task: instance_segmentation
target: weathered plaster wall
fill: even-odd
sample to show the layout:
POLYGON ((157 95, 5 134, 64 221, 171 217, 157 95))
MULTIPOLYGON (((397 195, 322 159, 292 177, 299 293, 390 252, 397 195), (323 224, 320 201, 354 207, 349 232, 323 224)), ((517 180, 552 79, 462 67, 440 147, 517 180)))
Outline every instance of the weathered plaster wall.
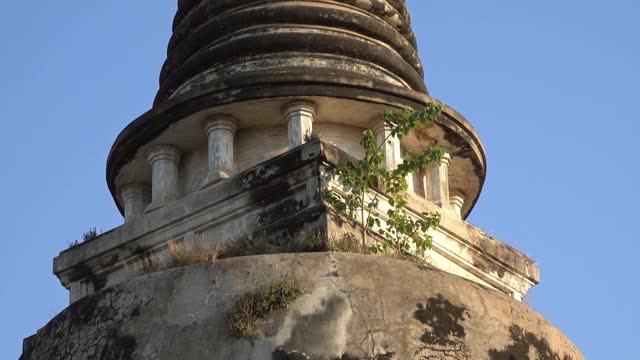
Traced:
POLYGON ((235 138, 235 147, 236 169, 240 171, 247 169, 269 159, 288 151, 287 141, 288 137, 287 130, 283 118, 271 119, 271 121, 280 122, 282 126, 249 128, 239 130, 235 138))
POLYGON ((237 258, 146 275, 104 290, 74 304, 55 318, 34 336, 26 340, 21 360, 92 359, 139 359, 180 360, 222 359, 226 360, 309 359, 327 360, 342 359, 405 359, 582 360, 582 356, 566 337, 532 309, 502 294, 456 276, 409 262, 380 257, 337 253, 312 254, 280 255, 237 258), (262 283, 283 277, 296 278, 306 283, 306 294, 287 309, 275 313, 258 326, 265 336, 257 339, 230 338, 226 329, 226 317, 236 297, 262 283))
MULTIPOLYGON (((317 123, 315 127, 322 141, 333 145, 341 149, 353 157, 359 159, 364 158, 364 151, 360 143, 362 139, 364 129, 359 127, 346 125, 337 123, 317 123)), ((350 116, 357 116, 359 115, 354 113, 350 116)))
MULTIPOLYGON (((339 163, 343 164, 354 159, 339 148, 320 142, 311 142, 248 169, 226 180, 155 209, 93 240, 63 251, 54 261, 54 271, 63 285, 70 290, 70 301, 74 302, 103 288, 117 284, 135 275, 127 271, 127 264, 136 261, 148 252, 163 253, 171 241, 197 239, 213 244, 259 232, 280 239, 288 239, 311 229, 338 237, 345 232, 358 232, 358 229, 347 229, 342 219, 329 217, 328 207, 323 198, 325 185, 341 192, 342 186, 334 181, 326 182, 328 169, 339 163)), ((437 230, 432 232, 434 237, 434 250, 424 254, 426 260, 436 267, 499 290, 519 300, 540 280, 537 266, 528 258, 516 250, 486 236, 446 208, 442 208, 423 198, 409 194, 409 207, 411 215, 417 218, 423 213, 440 212, 443 220, 437 230)), ((387 202, 382 198, 380 218, 385 219, 387 202)))
POLYGON ((201 188, 203 181, 207 177, 208 169, 208 151, 205 144, 197 149, 184 154, 180 163, 179 175, 181 194, 182 197, 197 191, 201 188))

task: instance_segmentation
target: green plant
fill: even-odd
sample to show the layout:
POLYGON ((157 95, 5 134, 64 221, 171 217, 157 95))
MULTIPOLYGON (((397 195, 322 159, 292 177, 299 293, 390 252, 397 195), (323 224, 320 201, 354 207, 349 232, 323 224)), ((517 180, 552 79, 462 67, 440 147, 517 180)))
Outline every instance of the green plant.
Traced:
POLYGON ((80 245, 80 241, 76 240, 74 241, 67 241, 68 249, 71 249, 76 247, 80 245))
POLYGON ((237 337, 257 337, 262 336, 260 332, 255 330, 255 326, 259 320, 263 319, 271 313, 279 309, 286 308, 304 293, 304 288, 301 281, 287 279, 283 279, 260 285, 255 289, 237 298, 227 318, 227 327, 230 334, 237 337))
POLYGON ((99 235, 97 231, 97 228, 93 227, 95 228, 91 228, 86 232, 82 235, 82 240, 69 241, 67 242, 68 248, 69 249, 75 248, 76 247, 80 245, 81 243, 90 241, 94 240, 99 237, 99 235))
POLYGON ((360 219, 361 239, 364 246, 368 246, 368 233, 377 227, 382 240, 371 246, 376 251, 387 252, 391 250, 407 254, 422 254, 432 247, 432 237, 427 234, 428 229, 435 229, 440 221, 440 215, 436 213, 423 213, 419 219, 412 218, 406 211, 407 200, 405 191, 409 188, 406 179, 409 174, 430 164, 441 162, 445 151, 437 146, 426 147, 421 153, 415 153, 407 149, 403 153, 403 161, 394 169, 389 170, 384 165, 384 154, 382 146, 396 136, 399 141, 413 130, 424 126, 440 117, 445 109, 445 105, 429 103, 422 111, 387 112, 383 116, 384 124, 389 131, 387 137, 379 143, 373 131, 369 129, 364 132, 361 144, 364 149, 364 158, 345 165, 338 165, 334 171, 334 175, 338 176, 347 191, 343 194, 331 190, 327 192, 327 200, 338 212, 354 222, 360 219), (386 215, 386 226, 382 228, 382 220, 378 211, 382 197, 386 197, 389 205, 386 215))
POLYGON ((90 229, 82 235, 82 242, 86 242, 91 241, 97 238, 98 238, 99 235, 96 228, 95 227, 90 229))
POLYGON ((137 257, 131 260, 124 262, 124 266, 127 271, 134 273, 142 274, 153 273, 161 270, 161 265, 159 256, 155 253, 151 251, 147 251, 142 255, 137 257))

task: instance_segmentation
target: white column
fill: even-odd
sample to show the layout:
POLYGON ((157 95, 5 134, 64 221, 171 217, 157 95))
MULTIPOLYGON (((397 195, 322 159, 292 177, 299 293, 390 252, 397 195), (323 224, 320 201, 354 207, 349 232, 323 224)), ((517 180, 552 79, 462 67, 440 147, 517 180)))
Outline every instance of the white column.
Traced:
POLYGON ((427 198, 435 203, 439 206, 444 208, 449 206, 449 185, 448 172, 451 160, 451 156, 446 152, 440 164, 432 164, 427 167, 427 198))
POLYGON ((407 178, 408 184, 408 190, 413 192, 421 197, 426 198, 426 177, 424 169, 417 169, 416 171, 409 174, 407 178))
POLYGON ((313 130, 313 122, 315 121, 316 113, 316 106, 312 102, 302 101, 299 101, 288 104, 285 108, 284 113, 288 128, 288 145, 290 150, 305 143, 312 134, 313 130))
POLYGON ((462 193, 458 192, 456 192, 451 195, 450 200, 450 204, 452 209, 456 215, 460 218, 462 218, 462 209, 465 203, 465 197, 462 193))
POLYGON ((147 186, 139 184, 129 184, 131 185, 124 186, 121 191, 121 195, 124 205, 125 223, 129 223, 136 219, 143 214, 145 207, 150 203, 150 192, 147 186))
POLYGON ((208 174, 202 184, 202 188, 209 186, 229 177, 234 173, 234 138, 237 130, 236 119, 228 115, 213 115, 205 122, 205 129, 208 139, 208 157, 209 167, 208 174))
POLYGON ((179 196, 179 189, 178 168, 180 157, 180 151, 175 147, 167 145, 160 145, 151 149, 148 154, 148 161, 152 169, 152 201, 146 210, 151 210, 155 208, 177 199, 179 196))
POLYGON ((384 164, 387 170, 395 170, 402 161, 402 156, 400 142, 397 136, 390 137, 391 130, 384 122, 382 119, 377 119, 369 123, 376 136, 378 145, 380 145, 384 155, 384 164))

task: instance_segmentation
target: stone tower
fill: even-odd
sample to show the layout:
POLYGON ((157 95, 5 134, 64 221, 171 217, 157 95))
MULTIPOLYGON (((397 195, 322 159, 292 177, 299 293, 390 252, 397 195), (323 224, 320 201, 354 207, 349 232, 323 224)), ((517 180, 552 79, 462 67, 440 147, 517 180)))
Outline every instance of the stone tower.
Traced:
POLYGON ((435 100, 428 93, 405 0, 179 0, 167 57, 160 76, 160 87, 152 108, 124 129, 114 143, 107 164, 107 183, 125 224, 96 238, 62 252, 54 261, 54 272, 70 294, 70 306, 35 335, 25 340, 23 359, 505 359, 578 360, 583 356, 558 330, 520 301, 539 280, 538 269, 531 259, 464 221, 479 198, 487 170, 483 145, 468 120, 449 107, 437 122, 406 137, 385 143, 385 166, 392 168, 401 162, 401 148, 419 149, 435 144, 446 149, 445 161, 410 175, 409 208, 413 216, 426 212, 441 212, 443 221, 434 233, 434 248, 424 257, 430 266, 378 256, 329 252, 245 256, 143 274, 132 266, 149 258, 165 259, 170 244, 215 244, 258 234, 260 241, 282 244, 309 233, 342 234, 355 230, 340 219, 323 198, 326 188, 341 189, 339 182, 327 175, 334 165, 363 155, 359 144, 363 129, 372 128, 380 138, 387 132, 380 116, 385 110, 418 109, 435 100), (242 295, 264 283, 285 277, 304 279, 305 294, 288 307, 259 320, 262 336, 245 338, 229 335, 226 323, 229 311, 242 295))

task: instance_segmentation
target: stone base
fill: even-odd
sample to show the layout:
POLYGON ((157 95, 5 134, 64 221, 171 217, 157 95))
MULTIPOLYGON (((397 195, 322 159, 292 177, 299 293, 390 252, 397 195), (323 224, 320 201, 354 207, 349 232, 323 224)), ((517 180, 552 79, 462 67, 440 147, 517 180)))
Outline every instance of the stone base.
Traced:
POLYGON ((221 181, 229 178, 231 176, 226 172, 221 171, 217 172, 209 173, 201 185, 201 189, 203 190, 207 188, 212 186, 221 181))
POLYGON ((532 309, 502 294, 456 276, 410 262, 381 257, 339 253, 317 253, 313 254, 287 254, 234 258, 146 275, 121 283, 80 300, 61 313, 35 335, 25 340, 22 360, 93 359, 122 359, 199 360, 203 359, 246 360, 316 359, 321 360, 357 359, 491 359, 583 360, 583 356, 566 337, 532 309), (265 335, 254 339, 230 337, 226 324, 227 316, 237 297, 261 284, 286 277, 303 281, 306 293, 286 309, 271 314, 256 327, 265 335))

